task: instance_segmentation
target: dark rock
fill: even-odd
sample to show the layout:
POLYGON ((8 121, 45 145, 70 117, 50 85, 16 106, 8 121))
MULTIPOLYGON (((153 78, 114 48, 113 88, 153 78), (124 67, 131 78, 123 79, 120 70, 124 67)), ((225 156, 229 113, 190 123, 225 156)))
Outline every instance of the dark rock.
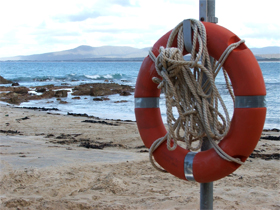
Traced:
MULTIPOLYGON (((69 144, 76 143, 79 141, 74 138, 72 134, 65 134, 63 133, 59 135, 60 136, 55 137, 55 140, 51 140, 49 141, 50 143, 61 144, 69 144)), ((52 134, 48 135, 44 138, 54 137, 54 135, 52 134)), ((75 133, 74 136, 76 135, 75 133)))
POLYGON ((13 91, 13 87, 9 86, 8 87, 4 86, 0 86, 0 91, 13 91))
POLYGON ((279 153, 267 154, 252 153, 249 157, 252 158, 260 158, 266 160, 270 160, 274 159, 276 160, 280 160, 280 155, 279 153))
POLYGON ((93 101, 102 101, 111 100, 107 97, 102 97, 100 98, 96 97, 98 98, 93 98, 93 101))
POLYGON ((73 91, 72 95, 90 95, 90 86, 86 85, 81 85, 77 86, 72 89, 73 91))
POLYGON ((106 95, 106 90, 101 88, 90 88, 90 96, 102 96, 106 95))
POLYGON ((123 120, 123 122, 135 122, 137 121, 127 120, 123 120))
POLYGON ((90 149, 88 148, 95 149, 103 149, 105 147, 114 147, 127 148, 127 147, 121 144, 115 144, 112 142, 103 142, 95 141, 91 141, 88 139, 81 139, 81 143, 80 143, 79 147, 84 147, 90 149))
POLYGON ((108 97, 101 97, 103 101, 111 100, 108 98, 108 97))
POLYGON ((27 94, 29 90, 29 88, 23 87, 17 87, 13 89, 14 94, 15 93, 22 94, 27 94))
POLYGON ((46 138, 51 138, 55 136, 53 134, 49 134, 44 137, 46 138))
POLYGON ((144 145, 140 145, 142 146, 137 146, 133 148, 138 149, 146 148, 146 146, 144 145))
POLYGON ((19 83, 15 82, 16 83, 12 83, 12 86, 19 86, 19 83))
POLYGON ((12 103, 13 104, 20 104, 21 101, 20 100, 18 96, 18 94, 14 93, 12 93, 9 98, 8 102, 12 103))
POLYGON ((55 95, 53 96, 58 97, 67 97, 67 95, 68 91, 66 90, 57 90, 59 91, 55 91, 55 95))
POLYGON ((57 136, 56 139, 74 139, 70 134, 66 134, 62 133, 62 134, 59 135, 61 136, 57 136))
POLYGON ((45 91, 42 95, 36 95, 29 98, 27 99, 32 100, 37 100, 50 98, 54 97, 55 93, 55 92, 51 90, 47 90, 49 91, 45 91))
POLYGON ((0 133, 13 134, 19 134, 20 132, 19 131, 7 130, 0 130, 0 133))
POLYGON ((271 131, 272 132, 280 132, 280 129, 274 128, 272 129, 263 129, 263 131, 267 132, 271 131))
POLYGON ((77 96, 78 97, 73 97, 72 99, 76 100, 80 100, 81 98, 77 96))
POLYGON ((122 91, 120 94, 120 96, 127 96, 131 95, 131 93, 127 91, 122 91))
POLYGON ((141 150, 138 152, 143 153, 148 153, 150 151, 146 150, 141 150))
POLYGON ((4 78, 1 76, 0 77, 0 84, 12 84, 13 82, 4 78))
POLYGON ((14 104, 19 104, 23 102, 26 102, 30 100, 37 100, 54 97, 54 91, 51 90, 43 92, 44 93, 40 95, 28 94, 29 88, 23 87, 4 87, 6 88, 0 87, 0 91, 11 91, 7 93, 0 93, 0 100, 3 101, 14 104))
POLYGON ((13 104, 20 104, 21 102, 28 101, 28 98, 32 96, 28 94, 29 89, 25 87, 9 87, 11 88, 6 88, 6 91, 11 91, 7 93, 0 93, 0 97, 1 101, 4 101, 13 104))
POLYGON ((77 86, 74 89, 73 87, 73 91, 72 95, 82 95, 101 96, 110 95, 119 93, 119 94, 124 91, 128 92, 133 92, 134 90, 131 86, 125 85, 121 85, 114 83, 93 83, 89 84, 85 84, 77 86))
POLYGON ((28 101, 24 98, 29 95, 27 95, 21 96, 23 95, 12 92, 8 92, 10 93, 0 93, 0 100, 3 101, 7 102, 8 103, 15 104, 19 105, 21 102, 26 101, 28 101))
POLYGON ((116 101, 113 103, 124 103, 129 101, 126 100, 122 100, 120 101, 116 101))
POLYGON ((58 103, 63 104, 67 104, 69 102, 65 101, 61 101, 58 103))
POLYGON ((110 123, 105 121, 101 121, 89 120, 85 120, 81 122, 92 123, 96 123, 103 124, 107 125, 118 126, 118 124, 110 123))
MULTIPOLYGON (((38 86, 34 87, 37 89, 35 90, 42 89, 51 90, 55 89, 55 86, 52 84, 48 85, 38 86)), ((61 88, 60 86, 59 88, 61 88)))
POLYGON ((17 120, 25 120, 30 119, 30 118, 26 116, 27 117, 16 119, 17 120))
POLYGON ((34 91, 41 93, 42 93, 46 92, 47 89, 43 87, 42 88, 38 88, 34 91))
POLYGON ((58 111, 60 110, 56 108, 52 108, 38 107, 14 107, 16 108, 29 109, 33 110, 46 111, 58 111))
POLYGON ((79 117, 89 117, 89 115, 85 113, 83 114, 76 113, 72 113, 68 112, 67 115, 75 116, 76 118, 76 116, 79 117))
POLYGON ((120 81, 125 82, 130 82, 127 80, 121 79, 123 80, 120 81))
POLYGON ((269 140, 280 141, 280 136, 263 136, 265 137, 261 137, 261 139, 269 140))
POLYGON ((104 147, 104 145, 93 144, 89 142, 81 142, 79 146, 80 147, 84 147, 88 149, 90 148, 93 149, 103 149, 104 147))
MULTIPOLYGON (((67 90, 59 90, 65 87, 50 85, 46 85, 44 86, 37 86, 32 88, 36 88, 36 92, 43 93, 40 95, 34 95, 28 94, 29 89, 25 87, 0 87, 0 91, 4 91, 0 95, 0 100, 3 101, 14 104, 19 104, 23 102, 27 102, 30 100, 37 100, 46 99, 54 97, 60 98, 67 97, 67 90)), ((94 83, 90 84, 85 84, 74 87, 72 95, 78 96, 80 95, 103 96, 111 95, 113 94, 130 95, 130 92, 134 91, 133 87, 126 85, 121 85, 114 83, 94 83)), ((107 97, 101 97, 102 100, 111 100, 107 97)), ((78 99, 77 97, 73 99, 78 99)))
POLYGON ((103 101, 103 99, 101 98, 93 98, 93 101, 103 101))

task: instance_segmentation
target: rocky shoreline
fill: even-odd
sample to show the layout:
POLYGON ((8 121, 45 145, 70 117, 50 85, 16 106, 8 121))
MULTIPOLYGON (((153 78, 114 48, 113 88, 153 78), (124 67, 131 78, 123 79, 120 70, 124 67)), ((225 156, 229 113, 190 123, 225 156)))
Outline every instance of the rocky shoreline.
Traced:
MULTIPOLYGON (((99 101, 108 100, 110 99, 107 96, 115 94, 119 94, 121 96, 127 96, 134 92, 134 87, 127 85, 121 85, 113 82, 105 81, 105 83, 95 83, 81 84, 77 86, 64 85, 60 86, 50 85, 29 87, 19 86, 0 86, 0 100, 8 103, 18 105, 23 102, 27 102, 31 100, 37 100, 53 98, 57 98, 59 100, 66 97, 70 94, 74 97, 71 98, 77 100, 81 99, 80 96, 94 96, 93 100, 99 101)), ((10 84, 11 81, 7 83, 5 79, 1 77, 1 84, 10 84)), ((126 100, 120 100, 119 103, 126 102, 126 100)))

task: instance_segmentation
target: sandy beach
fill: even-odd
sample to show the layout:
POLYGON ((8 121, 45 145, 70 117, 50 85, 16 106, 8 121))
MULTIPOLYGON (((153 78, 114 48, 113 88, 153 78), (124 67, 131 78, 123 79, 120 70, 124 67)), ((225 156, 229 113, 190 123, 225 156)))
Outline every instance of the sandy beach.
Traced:
MULTIPOLYGON (((161 173, 153 168, 148 159, 148 151, 144 146, 138 132, 135 122, 116 121, 80 116, 58 114, 54 112, 17 108, 7 105, 0 105, 0 170, 0 209, 58 209, 62 210, 67 209, 199 209, 200 191, 198 183, 181 180, 169 174, 161 173)), ((232 174, 214 183, 214 209, 280 209, 280 186, 279 181, 280 168, 279 155, 280 151, 279 130, 265 130, 252 156, 247 160, 245 165, 241 167, 232 174)))

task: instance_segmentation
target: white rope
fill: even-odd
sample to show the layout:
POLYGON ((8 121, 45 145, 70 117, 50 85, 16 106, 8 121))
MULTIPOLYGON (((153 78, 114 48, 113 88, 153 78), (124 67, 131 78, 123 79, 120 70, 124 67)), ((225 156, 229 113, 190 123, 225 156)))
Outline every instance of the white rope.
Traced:
MULTIPOLYGON (((161 78, 154 77, 153 81, 158 84, 158 88, 164 90, 166 101, 168 131, 165 136, 156 140, 152 145, 149 152, 151 164, 160 171, 165 171, 156 165, 153 159, 152 154, 163 142, 167 141, 167 146, 168 150, 175 150, 180 140, 186 142, 186 149, 194 151, 201 149, 203 137, 207 136, 211 144, 219 156, 226 160, 240 164, 244 164, 240 159, 231 157, 222 150, 217 144, 225 137, 229 130, 230 126, 230 120, 228 112, 223 100, 215 84, 215 78, 222 67, 229 54, 242 43, 244 43, 244 40, 231 44, 223 53, 218 62, 215 61, 212 67, 207 48, 207 44, 206 31, 204 25, 199 21, 191 19, 191 25, 193 32, 193 38, 191 56, 191 61, 185 61, 183 57, 184 44, 183 35, 183 21, 174 28, 169 37, 166 48, 160 46, 158 58, 153 53, 151 49, 149 53, 150 58, 155 62, 156 71, 161 78), (173 114, 172 109, 175 106, 180 116, 176 119, 173 114), (177 34, 177 49, 171 46, 177 34), (220 113, 218 109, 219 104, 222 106, 225 116, 220 113), (198 142, 196 146, 192 146, 194 142, 198 142), (199 47, 196 53, 197 42, 199 47)), ((234 97, 226 71, 223 69, 227 87, 234 102, 234 97)))

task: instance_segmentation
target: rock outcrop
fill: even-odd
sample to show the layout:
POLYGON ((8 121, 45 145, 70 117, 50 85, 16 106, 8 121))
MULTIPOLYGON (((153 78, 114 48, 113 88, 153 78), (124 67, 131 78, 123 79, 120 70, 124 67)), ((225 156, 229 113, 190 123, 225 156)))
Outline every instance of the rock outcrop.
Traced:
POLYGON ((13 82, 4 78, 1 76, 0 77, 0 84, 12 84, 13 82))
POLYGON ((121 85, 114 83, 92 83, 90 84, 85 84, 74 87, 72 95, 82 95, 99 96, 103 96, 115 94, 128 93, 133 92, 134 90, 131 86, 127 85, 121 85))
MULTIPOLYGON (((63 88, 68 88, 66 89, 72 88, 68 86, 67 87, 61 86, 47 85, 45 86, 40 86, 29 88, 21 86, 17 87, 9 86, 10 87, 0 86, 0 100, 13 104, 19 104, 23 102, 26 102, 30 100, 35 100, 46 99, 54 97, 60 98, 67 97, 69 90, 63 90, 63 88), (34 90, 38 93, 39 94, 34 94, 34 90), (33 90, 33 93, 30 93, 31 90, 33 90)), ((72 99, 81 99, 77 97, 79 96, 88 95, 93 96, 97 97, 93 100, 97 100, 102 99, 99 101, 109 100, 109 98, 104 96, 115 94, 119 94, 122 96, 132 95, 131 94, 134 90, 132 86, 126 85, 122 85, 114 83, 93 83, 89 84, 83 84, 78 86, 72 87, 73 92, 72 91, 72 95, 77 96, 72 99), (97 96, 101 96, 99 99, 97 96)))

